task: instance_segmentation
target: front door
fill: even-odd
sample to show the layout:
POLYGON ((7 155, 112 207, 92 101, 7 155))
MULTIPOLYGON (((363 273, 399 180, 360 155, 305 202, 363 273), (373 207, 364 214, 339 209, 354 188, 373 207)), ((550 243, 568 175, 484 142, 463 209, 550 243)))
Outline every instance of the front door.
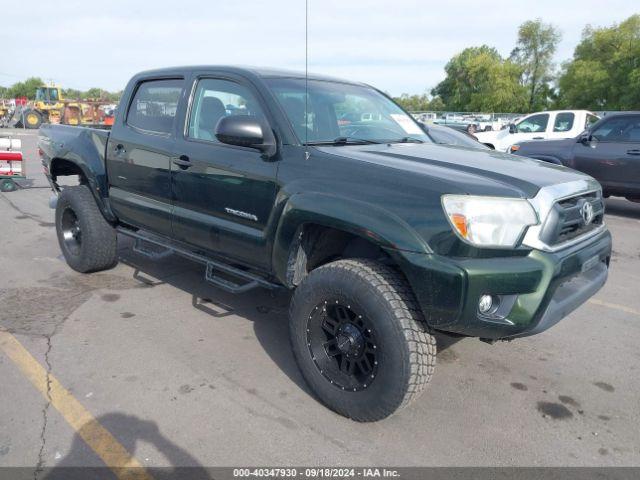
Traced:
POLYGON ((159 79, 144 81, 137 86, 124 121, 114 126, 110 135, 107 147, 106 164, 110 185, 109 195, 112 208, 120 221, 135 226, 141 227, 166 236, 171 236, 171 162, 175 139, 175 118, 184 83, 184 79, 159 79))
POLYGON ((575 168, 594 177, 603 185, 604 189, 614 192, 640 191, 640 115, 615 116, 601 124, 591 132, 591 141, 584 144, 578 143, 575 148, 575 168))
POLYGON ((221 118, 231 115, 250 115, 265 118, 265 112, 251 86, 237 79, 219 78, 200 78, 195 85, 184 134, 177 142, 175 158, 172 164, 172 185, 174 206, 173 223, 173 234, 174 238, 209 252, 268 269, 270 264, 270 246, 266 240, 277 189, 276 184, 277 162, 266 161, 259 150, 220 143, 215 136, 215 127, 221 118))
POLYGON ((547 138, 547 131, 549 123, 549 113, 544 113, 542 114, 532 115, 527 117, 517 124, 517 131, 516 135, 517 139, 513 143, 524 141, 543 139, 547 138))

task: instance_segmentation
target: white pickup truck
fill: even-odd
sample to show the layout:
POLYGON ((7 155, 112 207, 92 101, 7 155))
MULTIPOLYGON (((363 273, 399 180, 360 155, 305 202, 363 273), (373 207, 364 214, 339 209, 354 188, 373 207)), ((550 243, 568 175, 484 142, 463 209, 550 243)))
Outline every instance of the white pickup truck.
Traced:
POLYGON ((600 118, 593 113, 585 110, 560 110, 556 111, 536 112, 523 117, 516 122, 501 130, 474 133, 478 141, 496 150, 509 152, 512 145, 523 141, 549 139, 574 138, 600 118))

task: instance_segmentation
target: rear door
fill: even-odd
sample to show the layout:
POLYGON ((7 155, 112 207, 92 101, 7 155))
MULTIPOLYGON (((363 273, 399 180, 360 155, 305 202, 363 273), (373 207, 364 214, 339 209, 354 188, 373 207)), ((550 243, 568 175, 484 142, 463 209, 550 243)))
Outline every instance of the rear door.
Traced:
POLYGON ((167 236, 171 235, 171 162, 175 140, 176 114, 183 91, 184 78, 156 78, 143 80, 137 84, 126 113, 113 128, 107 147, 106 162, 110 185, 109 195, 112 208, 122 222, 167 236))
POLYGON ((625 115, 610 118, 599 124, 591 133, 591 142, 584 144, 577 144, 575 148, 575 168, 591 175, 611 191, 626 192, 640 191, 640 115, 625 115))
POLYGON ((204 250, 225 256, 253 266, 269 269, 271 247, 268 243, 267 231, 275 201, 277 162, 266 160, 257 149, 222 144, 215 138, 215 126, 221 118, 232 115, 248 115, 265 118, 270 124, 266 107, 251 84, 236 76, 217 76, 207 74, 193 79, 190 105, 186 114, 186 123, 176 143, 176 158, 172 165, 172 179, 174 203, 173 228, 174 238, 204 250))

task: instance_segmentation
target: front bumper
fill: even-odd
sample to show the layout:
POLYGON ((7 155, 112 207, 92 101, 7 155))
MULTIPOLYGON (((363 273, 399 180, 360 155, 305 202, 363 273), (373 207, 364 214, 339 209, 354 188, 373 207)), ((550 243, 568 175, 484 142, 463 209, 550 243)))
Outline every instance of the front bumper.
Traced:
POLYGON ((537 334, 551 327, 594 295, 606 282, 611 251, 611 236, 607 229, 594 237, 557 252, 547 252, 532 250, 525 256, 469 259, 453 258, 405 252, 396 252, 396 257, 412 288, 430 326, 440 330, 489 339, 511 338, 537 334), (478 310, 478 299, 485 294, 494 295, 503 305, 502 311, 490 316, 480 314, 478 310))

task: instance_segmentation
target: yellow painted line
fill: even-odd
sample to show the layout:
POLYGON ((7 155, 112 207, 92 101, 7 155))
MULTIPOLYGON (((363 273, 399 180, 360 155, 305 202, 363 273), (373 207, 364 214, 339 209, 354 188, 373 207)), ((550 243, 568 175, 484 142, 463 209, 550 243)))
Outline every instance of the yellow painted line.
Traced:
POLYGON ((640 310, 639 310, 621 305, 602 301, 597 299, 592 298, 588 302, 593 304, 610 308, 614 309, 635 315, 640 316, 640 310))
POLYGON ((0 348, 17 366, 20 370, 46 399, 50 399, 52 405, 57 409, 67 422, 89 446, 115 474, 119 480, 154 480, 144 468, 91 414, 51 373, 48 378, 49 389, 47 385, 47 372, 16 338, 8 332, 0 331, 0 348))

